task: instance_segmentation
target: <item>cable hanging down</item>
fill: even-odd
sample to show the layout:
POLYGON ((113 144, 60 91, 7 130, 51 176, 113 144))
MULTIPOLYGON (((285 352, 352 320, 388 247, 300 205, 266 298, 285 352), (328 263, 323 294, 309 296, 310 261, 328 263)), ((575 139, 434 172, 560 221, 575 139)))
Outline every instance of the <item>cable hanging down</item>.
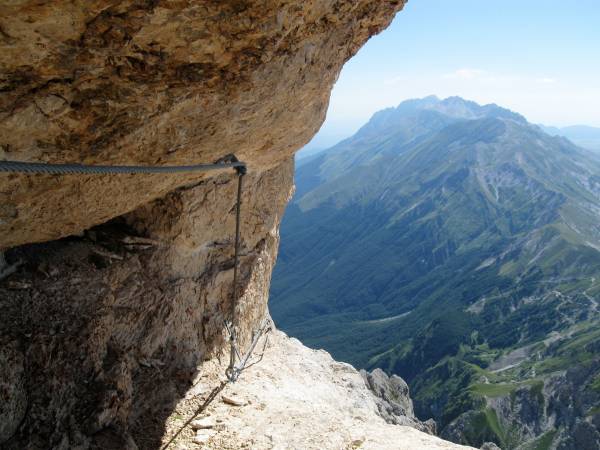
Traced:
MULTIPOLYGON (((243 182, 243 178, 246 173, 246 167, 237 167, 236 170, 238 177, 236 209, 236 223, 234 249, 233 296, 231 304, 230 323, 225 322, 225 326, 229 334, 230 344, 230 362, 226 372, 226 376, 230 382, 235 382, 243 370, 250 366, 248 363, 260 337, 270 331, 271 327, 270 321, 266 319, 262 322, 258 330, 253 333, 252 341, 248 350, 244 355, 240 354, 237 345, 237 314, 239 298, 239 271, 240 237, 240 222, 243 182), (240 363, 236 364, 236 358, 240 363)), ((267 340, 265 340, 265 347, 266 349, 267 340)), ((262 354, 258 359, 262 359, 262 354)))

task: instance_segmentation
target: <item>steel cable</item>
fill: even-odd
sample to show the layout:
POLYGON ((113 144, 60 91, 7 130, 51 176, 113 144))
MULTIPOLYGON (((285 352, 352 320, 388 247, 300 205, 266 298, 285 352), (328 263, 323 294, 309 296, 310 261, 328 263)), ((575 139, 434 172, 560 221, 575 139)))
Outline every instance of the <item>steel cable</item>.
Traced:
POLYGON ((115 166, 99 165, 65 164, 56 164, 8 161, 0 161, 0 172, 25 173, 60 174, 132 174, 141 173, 145 174, 160 173, 203 172, 220 169, 237 168, 246 167, 245 163, 237 161, 210 164, 206 164, 179 166, 135 166, 119 165, 115 166))

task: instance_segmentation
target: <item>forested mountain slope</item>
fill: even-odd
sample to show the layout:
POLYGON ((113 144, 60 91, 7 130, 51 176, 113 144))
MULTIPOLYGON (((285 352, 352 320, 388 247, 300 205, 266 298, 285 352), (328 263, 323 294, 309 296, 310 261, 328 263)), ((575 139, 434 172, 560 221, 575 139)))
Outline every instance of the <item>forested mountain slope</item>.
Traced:
POLYGON ((366 368, 380 367, 402 376, 411 384, 418 414, 435 417, 448 438, 475 445, 490 439, 507 448, 554 441, 568 448, 583 448, 570 441, 576 427, 586 427, 592 448, 600 448, 600 435, 591 422, 600 405, 598 366, 597 304, 600 288, 600 164, 594 155, 559 137, 552 137, 517 114, 494 105, 481 106, 456 97, 442 100, 431 96, 376 113, 358 133, 299 167, 296 174, 297 192, 283 219, 281 248, 271 290, 271 311, 279 326, 310 345, 325 348, 338 358, 366 368), (570 386, 571 406, 560 411, 551 408, 559 387, 570 386), (521 398, 541 399, 544 405, 519 405, 521 398), (528 408, 536 413, 524 418, 513 415, 528 408), (567 369, 578 372, 578 382, 573 384, 567 369))

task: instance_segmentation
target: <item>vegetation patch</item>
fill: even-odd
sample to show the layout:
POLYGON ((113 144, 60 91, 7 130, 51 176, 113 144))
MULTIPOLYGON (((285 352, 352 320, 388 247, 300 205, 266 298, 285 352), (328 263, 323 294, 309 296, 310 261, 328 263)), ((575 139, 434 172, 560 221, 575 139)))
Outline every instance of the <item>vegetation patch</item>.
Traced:
POLYGON ((509 383, 503 384, 485 384, 476 384, 471 386, 470 389, 473 393, 481 396, 493 398, 496 397, 500 397, 510 395, 513 391, 519 387, 518 384, 513 384, 509 383))
POLYGON ((557 433, 557 430, 550 430, 534 440, 529 442, 522 447, 522 450, 550 450, 554 439, 557 433))

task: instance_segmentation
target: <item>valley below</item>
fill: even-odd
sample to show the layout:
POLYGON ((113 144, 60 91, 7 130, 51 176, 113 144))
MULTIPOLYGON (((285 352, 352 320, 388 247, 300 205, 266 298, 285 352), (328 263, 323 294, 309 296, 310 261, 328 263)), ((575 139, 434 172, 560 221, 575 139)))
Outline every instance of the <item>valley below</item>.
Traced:
POLYGON ((270 310, 279 327, 312 347, 327 349, 335 358, 365 369, 379 368, 404 378, 409 384, 419 420, 436 419, 441 438, 477 447, 490 440, 504 449, 600 449, 600 315, 600 159, 561 136, 552 136, 520 115, 496 105, 480 105, 455 97, 442 100, 431 96, 377 112, 355 135, 327 150, 296 161, 296 193, 283 218, 281 248, 272 283, 270 310))

